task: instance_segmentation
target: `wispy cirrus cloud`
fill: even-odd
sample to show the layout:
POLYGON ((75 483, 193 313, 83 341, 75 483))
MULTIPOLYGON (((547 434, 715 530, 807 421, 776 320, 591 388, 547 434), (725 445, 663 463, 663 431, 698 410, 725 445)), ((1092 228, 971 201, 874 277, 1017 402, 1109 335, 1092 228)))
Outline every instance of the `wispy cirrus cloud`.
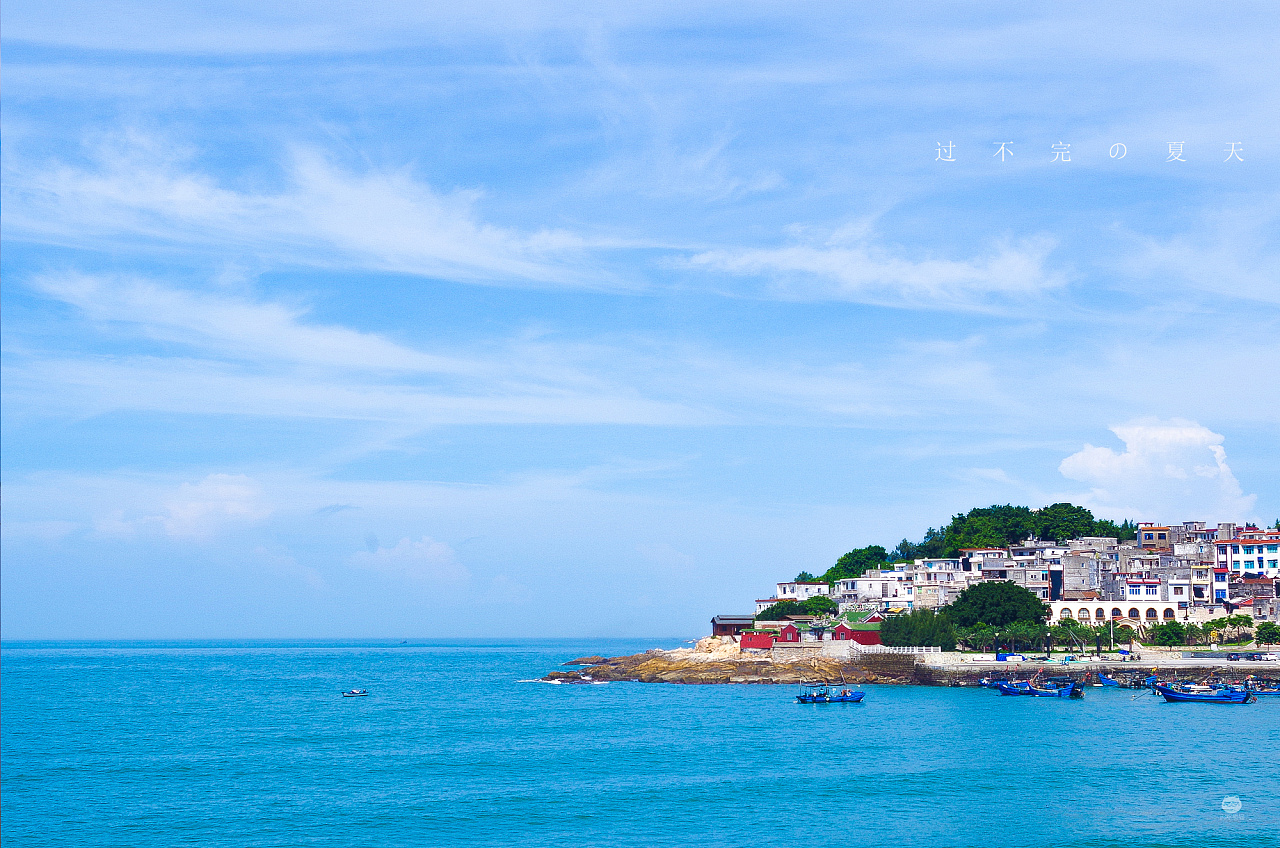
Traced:
POLYGON ((73 272, 61 274, 42 274, 33 279, 32 288, 77 308, 91 321, 128 325, 144 337, 176 343, 231 358, 360 369, 453 373, 475 373, 477 365, 457 358, 430 355, 390 341, 382 335, 355 331, 344 327, 306 322, 307 309, 191 289, 182 289, 140 277, 101 276, 73 272))
POLYGON ((284 184, 275 191, 237 190, 200 171, 185 153, 162 141, 134 134, 119 142, 97 146, 88 165, 35 164, 10 157, 5 173, 5 227, 9 237, 86 247, 126 242, 134 247, 177 246, 192 250, 260 255, 277 265, 362 268, 471 281, 617 288, 622 283, 584 265, 586 251, 610 246, 561 229, 526 231, 485 222, 476 209, 482 195, 478 190, 439 191, 414 176, 409 169, 346 171, 318 151, 297 148, 284 165, 284 184))
POLYGON ((851 241, 837 236, 824 242, 795 244, 769 248, 726 248, 695 253, 688 261, 692 267, 760 280, 763 294, 794 300, 838 300, 899 307, 934 308, 986 311, 1038 299, 1066 284, 1065 275, 1046 266, 1054 241, 1041 237, 994 246, 986 255, 970 259, 910 258, 878 245, 864 235, 851 241))

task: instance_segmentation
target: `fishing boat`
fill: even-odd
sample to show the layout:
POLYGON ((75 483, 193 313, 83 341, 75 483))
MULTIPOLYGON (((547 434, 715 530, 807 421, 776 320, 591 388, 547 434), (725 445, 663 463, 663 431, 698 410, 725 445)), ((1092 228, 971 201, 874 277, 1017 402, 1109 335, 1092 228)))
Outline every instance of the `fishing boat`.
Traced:
POLYGON ((352 689, 341 693, 343 697, 361 697, 368 696, 369 692, 364 689, 352 689))
POLYGON ((1263 696, 1280 696, 1280 682, 1272 679, 1260 679, 1250 676, 1244 680, 1244 687, 1256 695, 1263 696))
POLYGON ((1084 693, 1081 684, 1077 681, 1046 681, 1042 687, 1034 684, 1029 684, 1026 694, 1038 697, 1082 698, 1084 693))
POLYGON ((1255 694, 1247 690, 1227 688, 1215 689, 1205 686, 1170 686, 1157 683, 1152 685, 1156 692, 1164 697, 1167 702, 1186 702, 1236 704, 1246 704, 1256 701, 1255 694))
POLYGON ((1029 681, 998 681, 994 685, 1001 695, 1015 696, 1028 695, 1030 686, 1029 681))
POLYGON ((821 684, 803 684, 801 693, 797 697, 797 703, 860 703, 866 694, 861 691, 854 691, 848 688, 833 692, 829 685, 821 684))
POLYGON ((1121 687, 1121 681, 1111 677, 1104 672, 1099 672, 1098 676, 1100 684, 1107 687, 1121 687))

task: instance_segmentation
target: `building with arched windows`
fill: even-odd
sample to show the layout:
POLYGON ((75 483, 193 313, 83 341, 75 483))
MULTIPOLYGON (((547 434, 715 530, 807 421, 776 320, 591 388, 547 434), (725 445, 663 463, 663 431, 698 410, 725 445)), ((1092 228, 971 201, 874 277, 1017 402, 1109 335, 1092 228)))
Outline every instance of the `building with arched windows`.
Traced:
POLYGON ((1111 601, 1105 600, 1057 601, 1048 603, 1051 611, 1046 623, 1055 624, 1065 619, 1073 619, 1082 623, 1094 625, 1113 621, 1117 624, 1141 625, 1156 624, 1168 621, 1191 622, 1210 619, 1210 615, 1202 609, 1190 608, 1176 602, 1136 599, 1111 601))

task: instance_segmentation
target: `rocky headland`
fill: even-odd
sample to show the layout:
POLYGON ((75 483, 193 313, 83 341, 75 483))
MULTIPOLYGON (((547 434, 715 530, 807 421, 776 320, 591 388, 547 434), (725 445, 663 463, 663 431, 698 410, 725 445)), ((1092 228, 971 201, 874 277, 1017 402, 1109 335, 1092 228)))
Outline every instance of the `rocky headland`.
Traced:
POLYGON ((916 682, 916 662, 912 656, 885 654, 867 654, 856 658, 842 659, 808 655, 791 658, 779 658, 769 654, 743 653, 731 638, 706 637, 691 648, 668 650, 654 649, 641 654, 617 657, 588 656, 572 660, 564 665, 580 667, 575 671, 553 671, 542 679, 549 682, 584 683, 619 681, 703 684, 724 683, 797 684, 802 682, 907 684, 916 682))

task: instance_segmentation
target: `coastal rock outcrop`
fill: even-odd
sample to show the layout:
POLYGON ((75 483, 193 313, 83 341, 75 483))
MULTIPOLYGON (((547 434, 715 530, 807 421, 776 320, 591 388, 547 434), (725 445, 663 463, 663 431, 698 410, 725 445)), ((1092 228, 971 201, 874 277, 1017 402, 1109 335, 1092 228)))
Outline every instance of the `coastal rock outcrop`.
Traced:
POLYGON ((779 657, 741 652, 731 638, 709 637, 700 641, 692 648, 669 650, 651 650, 641 654, 617 657, 584 657, 565 664, 587 666, 578 672, 551 672, 542 680, 561 683, 586 683, 612 681, 658 682, 698 684, 734 683, 793 684, 804 682, 901 684, 915 682, 915 659, 910 656, 886 654, 868 654, 847 659, 813 656, 779 657))

